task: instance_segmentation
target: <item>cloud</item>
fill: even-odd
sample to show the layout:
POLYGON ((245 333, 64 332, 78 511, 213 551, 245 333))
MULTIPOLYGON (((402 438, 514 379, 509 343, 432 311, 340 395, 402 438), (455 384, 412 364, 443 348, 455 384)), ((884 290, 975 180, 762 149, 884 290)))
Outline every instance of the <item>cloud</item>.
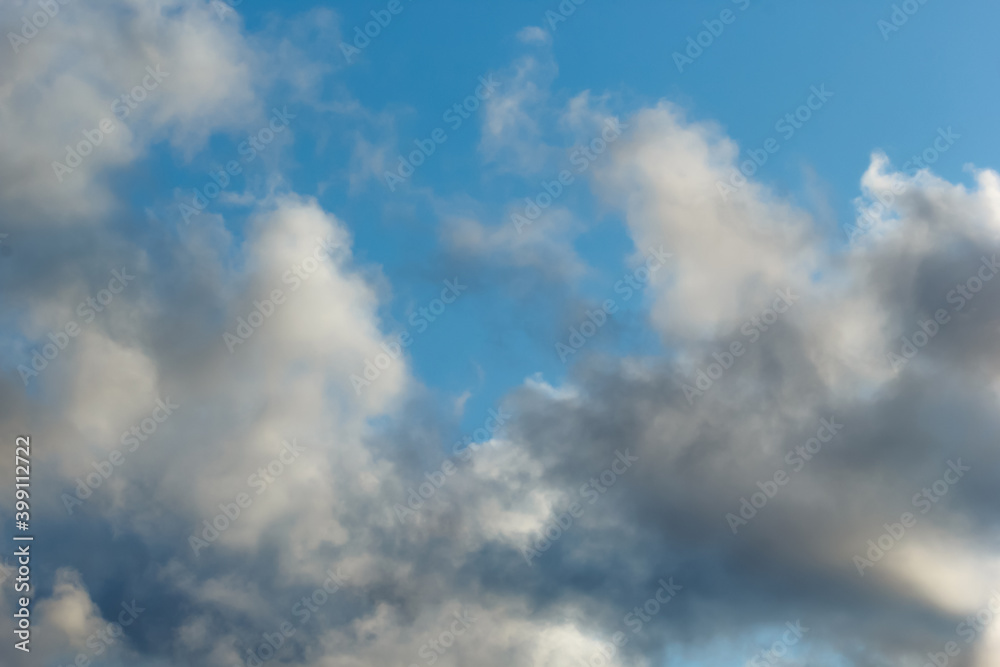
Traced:
POLYGON ((536 43, 547 44, 551 42, 551 34, 538 26, 526 26, 517 33, 517 38, 522 42, 528 44, 536 43))
MULTIPOLYGON (((991 170, 973 171, 973 185, 952 184, 928 171, 900 174, 878 153, 860 180, 859 202, 893 191, 879 230, 853 246, 826 239, 806 211, 754 181, 724 199, 716 185, 735 169, 739 148, 715 124, 693 121, 667 101, 620 117, 627 130, 580 183, 624 223, 636 251, 663 245, 673 258, 651 278, 649 328, 664 344, 658 357, 582 355, 559 383, 524 369, 525 381, 501 400, 512 419, 442 480, 442 424, 417 409, 428 399, 407 353, 392 354, 395 333, 383 318, 391 299, 381 267, 355 255, 351 233, 368 222, 336 214, 277 179, 268 193, 249 199, 245 225, 215 213, 186 233, 165 233, 153 243, 147 232, 104 222, 104 213, 129 204, 113 187, 112 170, 137 165, 159 140, 183 156, 247 122, 246 109, 265 108, 249 39, 235 18, 222 20, 205 4, 120 2, 107 8, 69 7, 2 72, 0 115, 13 129, 0 144, 0 202, 20 234, 4 283, 0 419, 3 432, 33 434, 39 496, 32 509, 49 542, 35 569, 42 660, 62 660, 133 596, 147 608, 118 649, 130 664, 240 665, 281 632, 277 661, 313 666, 384 664, 574 665, 604 651, 609 665, 651 664, 668 650, 705 658, 723 642, 750 657, 797 618, 811 630, 792 658, 804 664, 902 664, 959 639, 955 628, 987 603, 996 574, 997 290, 1000 177, 991 170), (48 184, 51 156, 152 60, 163 58, 182 87, 142 108, 141 122, 96 151, 67 189, 48 184), (162 397, 180 404, 71 514, 63 500, 140 426, 162 397), (72 320, 81 330, 27 385, 18 370, 72 320), (635 632, 628 619, 669 577, 684 588, 635 632), (91 318, 80 311, 123 268, 135 277, 91 318), (436 492, 403 522, 393 508, 428 483, 436 492), (959 458, 970 468, 941 494, 936 483, 959 458), (868 554, 870 539, 884 552, 860 573, 854 556, 868 554), (37 214, 43 229, 62 224, 61 234, 33 233, 27 221, 37 214), (906 511, 920 520, 899 537, 892 533, 906 511), (927 489, 937 498, 925 513, 916 499, 927 489), (629 640, 608 653, 618 631, 629 640), (344 581, 328 592, 333 571, 344 581)), ((609 98, 581 92, 564 104, 549 101, 555 62, 519 59, 503 95, 488 103, 481 147, 487 159, 525 176, 553 163, 537 108, 572 137, 590 137, 611 118, 609 98)), ((578 283, 588 270, 572 245, 586 223, 562 208, 554 208, 523 233, 478 214, 450 214, 439 235, 448 250, 482 265, 479 274, 535 272, 557 283, 578 283)), ((962 649, 968 665, 995 665, 998 643, 991 637, 962 649)), ((381 161, 379 149, 361 143, 359 170, 381 161)), ((10 590, 5 588, 2 628, 11 631, 10 590)))
POLYGON ((510 171, 520 174, 535 174, 546 164, 552 153, 551 147, 545 142, 544 128, 540 122, 540 118, 549 101, 549 86, 556 76, 559 69, 549 53, 540 56, 526 55, 520 58, 507 70, 496 75, 502 86, 486 100, 483 106, 482 134, 479 147, 482 154, 487 163, 495 163, 501 171, 510 171))
MULTIPOLYGON (((258 111, 251 71, 256 57, 239 35, 238 23, 220 20, 209 4, 184 0, 156 3, 134 0, 120 0, 95 7, 64 6, 30 41, 16 50, 0 50, 0 117, 6 129, 0 142, 0 196, 8 205, 4 216, 8 226, 69 224, 73 221, 94 223, 117 206, 105 180, 108 170, 124 168, 163 140, 187 156, 202 146, 211 132, 243 127, 247 116, 258 111), (70 171, 53 168, 57 162, 70 171)), ((0 16, 5 33, 20 30, 21 9, 9 4, 0 16)))
POLYGON ((520 231, 506 221, 497 227, 488 227, 471 218, 463 217, 451 218, 442 229, 443 238, 452 252, 486 263, 495 263, 504 267, 531 268, 555 280, 567 282, 577 279, 586 272, 586 268, 572 246, 572 239, 580 230, 580 226, 566 209, 552 209, 537 219, 534 224, 520 231))

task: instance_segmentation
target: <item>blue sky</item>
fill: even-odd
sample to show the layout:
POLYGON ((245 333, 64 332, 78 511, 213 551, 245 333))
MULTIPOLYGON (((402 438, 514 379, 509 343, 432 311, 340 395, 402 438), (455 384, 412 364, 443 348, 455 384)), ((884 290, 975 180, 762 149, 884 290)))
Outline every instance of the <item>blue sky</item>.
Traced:
MULTIPOLYGON (((827 85, 834 98, 759 171, 758 179, 822 215, 833 243, 847 239, 835 229, 850 223, 859 179, 874 149, 883 149, 898 166, 930 145, 942 126, 968 138, 934 164, 934 170, 956 181, 967 181, 964 164, 989 165, 999 148, 990 129, 997 88, 990 69, 973 66, 997 55, 987 32, 998 9, 988 3, 966 2, 954 7, 930 1, 886 41, 877 21, 891 20, 892 6, 855 2, 783 8, 758 2, 702 4, 638 2, 627 8, 589 1, 552 31, 544 13, 559 6, 515 1, 491 8, 446 2, 432 5, 404 3, 404 11, 346 68, 344 56, 324 45, 324 54, 338 70, 337 85, 344 85, 366 109, 393 117, 395 156, 442 125, 442 113, 473 90, 480 75, 501 71, 523 54, 549 50, 558 71, 549 84, 552 97, 564 100, 584 90, 612 94, 621 113, 667 98, 681 105, 691 119, 716 122, 743 149, 758 148, 775 133, 774 123, 806 101, 812 86, 827 85), (695 61, 679 73, 672 56, 727 7, 738 17, 695 61), (551 34, 551 47, 531 48, 515 37, 527 25, 539 25, 551 34), (941 34, 964 35, 941 48, 941 34)), ((497 317, 509 329, 534 315, 484 285, 479 307, 466 303, 448 315, 450 321, 411 349, 422 381, 450 396, 472 390, 466 427, 471 427, 531 367, 558 381, 567 369, 552 352, 552 328, 532 338, 511 330, 512 346, 491 343, 483 325, 497 317)), ((400 320, 407 303, 428 298, 439 280, 434 262, 436 216, 416 199, 369 182, 355 193, 333 186, 319 197, 325 207, 362 215, 366 224, 354 227, 358 251, 384 266, 394 289, 393 315, 400 320)), ((504 205, 537 189, 536 182, 481 170, 476 122, 466 122, 414 177, 414 184, 443 198, 472 197, 492 224, 502 224, 504 205)), ((600 215, 583 192, 571 205, 589 226, 574 247, 600 276, 584 293, 598 299, 632 244, 613 215, 600 215)), ((295 151, 302 164, 291 181, 298 191, 313 191, 333 173, 348 169, 344 155, 328 149, 314 155, 309 144, 295 151)), ((335 7, 344 34, 371 20, 367 7, 335 7)), ((274 9, 241 7, 249 26, 265 24, 274 9)), ((637 349, 655 349, 655 340, 630 339, 637 349)), ((309 11, 313 6, 290 4, 287 11, 309 11)))
MULTIPOLYGON (((960 635, 962 620, 988 606, 998 578, 996 452, 1000 295, 991 292, 1000 237, 997 5, 983 0, 827 3, 522 1, 385 0, 360 4, 202 0, 109 0, 101 5, 17 0, 0 11, 0 270, 0 433, 30 433, 37 442, 38 539, 51 545, 36 561, 37 662, 4 645, 0 663, 62 665, 95 649, 87 640, 133 597, 151 609, 106 656, 109 664, 227 666, 260 662, 261 641, 338 567, 346 573, 337 598, 277 650, 281 662, 312 667, 429 664, 428 647, 461 612, 484 620, 432 661, 445 665, 577 665, 604 649, 635 602, 649 599, 665 577, 684 586, 610 662, 615 665, 753 665, 754 654, 777 647, 773 665, 919 665, 960 635), (210 523, 275 460, 274 479, 212 538, 210 523), (130 427, 149 436, 149 444, 109 465, 130 427), (123 94, 132 101, 130 115, 99 129, 123 94), (148 415, 168 395, 182 407, 161 421, 148 415), (902 539, 891 534, 903 511, 917 516, 902 539), (303 458, 279 459, 288 441, 305 445, 303 458), (465 458, 452 449, 466 435, 480 444, 465 458), (112 289, 112 270, 136 274, 122 290, 112 289), (926 490, 936 499, 926 517, 913 498, 926 490), (782 639, 797 620, 811 629, 804 638, 782 639), (826 419, 845 426, 824 440, 826 419), (412 175, 397 169, 416 153, 412 175)), ((986 632, 960 651, 971 667, 996 664, 1000 642, 986 632)), ((14 510, 0 504, 8 536, 14 510)), ((5 591, 3 618, 18 603, 5 591)))

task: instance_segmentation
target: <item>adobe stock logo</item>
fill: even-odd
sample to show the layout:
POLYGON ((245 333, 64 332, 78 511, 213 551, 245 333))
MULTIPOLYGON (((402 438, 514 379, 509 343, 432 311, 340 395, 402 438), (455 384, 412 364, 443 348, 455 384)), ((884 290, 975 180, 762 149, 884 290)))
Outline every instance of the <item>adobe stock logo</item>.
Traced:
MULTIPOLYGON (((405 156, 399 155, 395 171, 386 170, 383 175, 385 183, 391 192, 395 192, 398 185, 405 183, 437 150, 437 146, 446 143, 449 137, 447 131, 440 126, 429 132, 428 138, 412 140, 416 148, 405 156)), ((458 130, 466 120, 472 117, 472 113, 479 109, 482 103, 487 101, 501 84, 491 74, 487 77, 480 76, 478 85, 472 94, 468 95, 460 102, 456 102, 443 113, 442 120, 447 123, 453 132, 458 130)))
MULTIPOLYGON (((287 301, 288 296, 281 288, 275 288, 269 293, 269 297, 253 301, 253 307, 245 317, 239 316, 236 321, 235 334, 225 330, 223 340, 231 355, 238 346, 248 341, 287 301)), ((340 244, 329 235, 324 239, 318 237, 311 253, 295 263, 282 274, 282 284, 292 285, 289 292, 294 293, 321 268, 323 262, 329 258, 340 244)))
POLYGON ((784 461, 792 468, 789 473, 783 468, 776 470, 772 477, 755 483, 759 490, 751 494, 748 500, 745 496, 740 498, 740 506, 737 510, 738 514, 731 512, 724 517, 735 536, 740 528, 746 525, 777 495, 781 488, 788 484, 792 477, 804 468, 806 464, 819 454, 825 444, 831 442, 844 426, 836 421, 834 416, 828 420, 822 417, 815 436, 809 438, 802 444, 787 452, 784 461))
POLYGON ((229 13, 237 14, 234 8, 239 6, 243 0, 212 0, 211 4, 216 13, 218 18, 222 19, 229 13))
POLYGON ((716 360, 708 363, 705 369, 700 368, 696 369, 694 385, 683 384, 682 388, 689 405, 693 405, 696 397, 702 397, 724 375, 749 348, 750 344, 754 343, 777 322, 781 315, 787 312, 800 297, 793 294, 790 288, 775 290, 776 298, 769 308, 765 308, 761 313, 745 321, 740 328, 740 332, 750 340, 746 346, 739 341, 733 341, 729 347, 729 351, 716 352, 711 356, 716 360))
MULTIPOLYGON (((349 378, 356 396, 360 396, 363 389, 370 386, 381 377, 382 372, 386 370, 402 356, 402 351, 414 342, 415 337, 408 330, 398 335, 398 342, 393 340, 379 344, 383 352, 374 354, 374 358, 365 358, 362 374, 351 374, 349 378)), ((410 314, 409 323, 416 328, 416 333, 422 333, 445 312, 447 306, 454 303, 469 286, 460 283, 459 278, 443 281, 444 287, 439 298, 432 299, 425 307, 421 307, 410 314)))
MULTIPOLYGON (((476 617, 471 616, 467 610, 453 611, 452 616, 455 620, 450 622, 449 628, 442 631, 427 641, 423 643, 417 654, 429 665, 434 664, 456 643, 457 639, 466 633, 476 621, 476 617)), ((417 667, 416 663, 411 663, 408 667, 417 667)))
POLYGON ((558 29, 558 24, 566 21, 576 12, 577 7, 584 4, 587 0, 562 0, 556 8, 556 10, 546 10, 544 18, 547 23, 550 30, 554 32, 558 29))
POLYGON ((249 164, 260 154, 264 152, 273 141, 290 126, 290 120, 297 118, 297 114, 290 113, 286 105, 279 111, 275 106, 268 122, 249 135, 236 147, 243 163, 231 159, 217 171, 209 170, 209 177, 200 188, 196 188, 189 204, 181 202, 178 208, 186 225, 191 219, 206 211, 211 203, 222 194, 231 183, 232 179, 243 173, 243 164, 249 164))
MULTIPOLYGON (((542 181, 540 190, 532 197, 525 197, 526 204, 517 212, 512 213, 510 219, 518 233, 523 233, 523 228, 532 224, 567 190, 568 186, 575 182, 575 176, 568 170, 563 170, 551 181, 542 181)), ((630 126, 621 122, 616 118, 605 120, 599 135, 594 137, 582 147, 576 148, 568 158, 578 174, 585 173, 597 159, 608 151, 611 144, 615 143, 630 126)))
POLYGON ((145 609, 138 606, 136 600, 132 599, 131 603, 121 602, 122 611, 118 612, 117 621, 108 623, 87 637, 85 641, 86 647, 93 651, 94 659, 88 658, 86 654, 81 652, 77 654, 69 667, 73 665, 90 665, 97 657, 102 655, 119 640, 125 636, 125 628, 132 625, 145 609))
POLYGON ((388 27, 392 21, 394 16, 401 14, 405 8, 400 0, 389 0, 385 9, 369 11, 374 20, 364 23, 364 30, 360 25, 354 27, 354 34, 353 45, 342 41, 339 46, 348 64, 352 64, 354 58, 370 45, 372 40, 376 38, 382 33, 383 29, 388 27))
MULTIPOLYGON (((25 386, 28 386, 29 378, 38 377, 59 355, 82 330, 81 325, 75 320, 71 320, 64 325, 63 329, 48 333, 49 342, 42 345, 40 353, 37 348, 32 350, 30 368, 24 364, 19 365, 17 369, 25 386)), ((125 266, 118 270, 112 270, 110 279, 106 288, 98 291, 96 297, 88 297, 77 304, 75 311, 85 324, 89 324, 95 320, 98 313, 103 312, 112 302, 118 294, 122 293, 130 281, 134 280, 135 276, 129 274, 125 266)))
MULTIPOLYGON (((727 183, 718 179, 716 186, 724 202, 746 185, 751 177, 768 162, 770 156, 779 152, 783 143, 774 137, 768 137, 759 148, 752 148, 746 151, 748 158, 740 162, 739 169, 732 169, 727 183)), ((774 125, 775 131, 780 133, 783 140, 787 142, 817 114, 835 94, 826 88, 826 83, 818 86, 813 85, 803 103, 791 111, 778 118, 774 125)))
POLYGON ((928 0, 906 0, 899 5, 893 4, 889 20, 881 19, 876 24, 879 29, 884 41, 889 41, 891 33, 899 31, 903 25, 907 23, 911 17, 917 13, 928 0))
MULTIPOLYGON (((64 163, 53 161, 51 165, 58 182, 62 183, 67 175, 73 173, 96 148, 103 143, 105 136, 111 134, 117 127, 115 122, 109 118, 102 118, 95 129, 82 131, 83 139, 74 146, 66 145, 64 163)), ((149 93, 157 89, 161 83, 171 73, 163 71, 159 65, 145 67, 146 74, 141 81, 141 85, 137 85, 128 92, 115 99, 111 107, 113 113, 120 122, 143 101, 147 99, 149 93)))
MULTIPOLYGON (((76 478, 77 485, 73 496, 63 492, 61 499, 68 513, 72 515, 74 506, 79 506, 113 474, 114 470, 124 464, 126 457, 121 450, 115 449, 110 451, 106 459, 96 461, 91 464, 95 471, 90 473, 83 478, 76 478)), ((166 399, 158 398, 155 406, 148 416, 121 434, 120 441, 122 445, 129 445, 128 453, 135 452, 140 446, 156 433, 160 425, 166 421, 181 405, 174 403, 168 395, 166 399)))
POLYGON ((23 15, 21 29, 18 34, 8 31, 7 36, 15 54, 32 39, 60 13, 61 9, 60 5, 67 5, 69 0, 55 0, 38 0, 38 5, 42 11, 35 11, 29 19, 28 15, 23 15))
MULTIPOLYGON (((687 46, 684 54, 675 51, 672 56, 679 73, 683 73, 685 67, 694 63, 706 50, 712 46, 717 38, 721 37, 727 25, 734 24, 738 15, 730 9, 725 9, 720 12, 718 19, 706 20, 702 22, 706 29, 700 32, 694 37, 688 36, 687 41, 687 46)), ((751 0, 731 0, 734 4, 738 5, 741 11, 745 11, 751 4, 751 0)))
MULTIPOLYGON (((544 525, 539 536, 534 539, 533 544, 526 544, 520 548, 521 554, 529 566, 533 565, 532 560, 544 553, 572 527, 575 519, 580 519, 585 513, 587 508, 580 502, 574 501, 569 506, 567 511, 557 514, 544 525)), ((590 505, 596 503, 640 458, 630 454, 630 449, 625 449, 624 453, 620 450, 615 450, 615 457, 608 467, 579 487, 580 498, 587 498, 590 505)))
POLYGON ((746 663, 748 667, 766 667, 782 665, 786 663, 785 657, 788 653, 790 648, 798 643, 810 629, 802 625, 801 621, 797 620, 794 624, 790 621, 785 624, 786 630, 783 634, 781 639, 773 643, 769 648, 758 653, 746 663))
MULTIPOLYGON (((210 519, 203 519, 202 524, 203 528, 200 538, 193 533, 189 536, 188 541, 194 555, 198 556, 200 551, 213 543, 238 520, 245 510, 253 504, 253 499, 247 492, 240 492, 235 497, 233 502, 218 504, 220 512, 210 519)), ((247 478, 247 485, 256 489, 256 496, 264 493, 305 450, 294 438, 289 442, 284 440, 282 449, 277 456, 247 478)))
MULTIPOLYGON (((917 525, 920 517, 910 512, 904 512, 896 523, 884 523, 885 532, 874 539, 868 540, 866 544, 868 548, 864 555, 854 555, 853 560, 860 576, 865 576, 865 569, 870 568, 883 559, 890 550, 904 538, 908 530, 917 525)), ((926 514, 949 493, 951 487, 959 482, 972 467, 963 464, 960 458, 953 461, 949 460, 942 476, 913 496, 911 500, 912 506, 919 510, 921 516, 926 514)))
MULTIPOLYGON (((555 344, 555 350, 561 361, 565 364, 571 355, 575 354, 591 340, 607 322, 609 318, 618 312, 619 307, 615 299, 609 298, 604 301, 599 308, 592 311, 588 309, 585 313, 585 317, 576 325, 569 328, 569 334, 566 344, 559 340, 555 344)), ((623 301, 629 301, 633 295, 642 291, 649 283, 653 274, 665 265, 667 260, 674 255, 665 252, 662 245, 657 248, 649 247, 645 262, 616 282, 614 286, 615 294, 624 294, 623 301)))
MULTIPOLYGON (((424 475, 426 481, 422 482, 415 488, 409 486, 406 506, 396 503, 393 507, 393 512, 400 523, 405 523, 406 518, 412 515, 416 521, 417 515, 428 501, 444 486, 448 479, 459 470, 452 458, 448 458, 436 469, 424 475)), ((504 411, 502 406, 499 410, 489 409, 484 425, 454 444, 452 454, 462 462, 469 462, 474 454, 488 443, 495 445, 493 437, 512 416, 504 411)))

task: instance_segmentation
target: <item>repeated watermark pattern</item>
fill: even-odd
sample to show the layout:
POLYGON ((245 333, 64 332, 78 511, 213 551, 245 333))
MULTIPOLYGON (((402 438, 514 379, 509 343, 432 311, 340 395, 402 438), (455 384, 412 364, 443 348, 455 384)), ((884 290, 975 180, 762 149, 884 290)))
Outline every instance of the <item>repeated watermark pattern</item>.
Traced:
MULTIPOLYGON (((218 504, 220 512, 209 519, 204 519, 201 523, 202 530, 199 536, 192 532, 187 541, 195 556, 199 555, 201 550, 218 540, 242 515, 254 502, 254 497, 246 492, 239 492, 232 501, 218 504)), ((255 490, 255 496, 259 496, 269 489, 284 472, 288 466, 292 465, 305 450, 295 439, 284 442, 282 448, 277 456, 248 477, 246 483, 248 487, 255 490)))
MULTIPOLYGON (((346 585, 343 570, 338 566, 335 571, 328 569, 326 579, 308 595, 304 596, 291 607, 291 614, 298 620, 297 624, 301 627, 346 585)), ((282 621, 272 633, 264 632, 261 636, 263 640, 257 647, 245 649, 245 664, 249 667, 258 667, 275 657, 277 653, 297 631, 291 621, 282 621)))
MULTIPOLYGON (((555 343, 555 351, 561 362, 565 363, 587 344, 619 309, 619 304, 613 297, 603 301, 598 309, 586 311, 585 316, 579 323, 569 328, 566 343, 561 340, 555 343)), ((649 247, 646 262, 626 274, 614 284, 614 293, 623 295, 622 302, 628 302, 635 295, 641 292, 649 283, 653 274, 665 265, 672 254, 664 252, 663 245, 658 248, 649 247)))
POLYGON ((410 314, 409 323, 414 329, 414 335, 408 330, 401 333, 389 342, 380 344, 382 351, 371 358, 365 358, 362 372, 351 374, 349 378, 356 395, 361 395, 362 391, 369 387, 381 377, 383 372, 392 366, 394 362, 401 358, 403 350, 413 344, 416 335, 423 333, 443 315, 448 306, 454 303, 468 288, 457 277, 451 280, 444 280, 444 287, 439 297, 432 300, 425 306, 421 306, 410 314))
MULTIPOLYGON (((56 179, 60 183, 82 165, 86 157, 91 155, 117 127, 116 122, 110 118, 103 118, 98 123, 96 128, 82 130, 83 138, 74 146, 66 145, 66 152, 63 162, 53 161, 51 165, 56 179)), ((142 78, 141 83, 116 99, 111 106, 112 112, 120 123, 146 99, 150 93, 158 88, 162 82, 170 73, 162 70, 158 63, 155 67, 146 66, 146 75, 142 78)))
MULTIPOLYGON (((899 347, 887 352, 887 362, 892 370, 897 371, 906 366, 923 349, 927 346, 943 327, 952 321, 952 314, 945 308, 939 308, 934 311, 933 318, 918 321, 917 326, 912 333, 901 337, 899 347)), ((952 313, 958 313, 983 290, 984 286, 996 276, 1000 268, 995 254, 990 258, 982 257, 979 267, 966 281, 957 284, 945 295, 946 303, 953 306, 952 313)))
MULTIPOLYGON (((393 193, 397 187, 405 182, 437 151, 437 147, 447 142, 449 138, 448 131, 443 127, 437 127, 429 133, 429 137, 414 140, 415 149, 405 156, 398 156, 396 168, 392 171, 385 170, 383 177, 386 185, 393 193)), ((479 83, 473 93, 452 105, 443 113, 442 118, 452 132, 457 131, 479 108, 483 102, 487 101, 501 84, 491 74, 487 77, 479 77, 479 83)))
POLYGON ((230 353, 234 353, 239 346, 247 342, 287 301, 288 295, 296 292, 317 272, 322 265, 341 244, 330 235, 325 238, 317 238, 311 253, 294 263, 281 274, 282 285, 288 285, 288 294, 281 288, 275 287, 261 298, 253 301, 253 307, 246 316, 238 316, 232 333, 228 330, 223 333, 223 341, 230 353))
POLYGON ((782 468, 775 471, 771 478, 756 484, 759 490, 746 497, 741 497, 737 513, 729 512, 724 517, 733 534, 737 534, 740 527, 745 526, 779 493, 780 489, 787 485, 794 475, 802 470, 822 449, 825 444, 831 442, 843 427, 832 416, 829 420, 822 418, 815 435, 788 452, 784 458, 785 463, 790 467, 790 472, 782 468))
POLYGON ((118 449, 111 450, 107 458, 91 463, 94 471, 81 478, 76 478, 77 484, 73 495, 63 493, 61 498, 68 514, 72 515, 75 507, 79 506, 109 479, 116 469, 124 464, 127 453, 133 453, 156 433, 159 427, 180 407, 168 396, 164 399, 159 397, 149 416, 144 418, 121 434, 120 444, 128 449, 124 452, 118 449))
MULTIPOLYGON (((70 344, 81 332, 82 326, 74 319, 69 321, 59 330, 50 332, 47 336, 49 342, 43 344, 40 350, 36 348, 32 350, 30 364, 20 364, 17 369, 25 386, 28 386, 30 378, 39 376, 70 344)), ((74 311, 85 325, 94 322, 98 314, 103 312, 108 308, 118 295, 122 293, 135 276, 128 273, 127 267, 111 270, 111 277, 105 288, 79 302, 74 311)))
MULTIPOLYGON (((672 55, 673 61, 679 73, 682 73, 699 58, 720 38, 725 31, 727 26, 732 25, 736 20, 739 14, 728 8, 721 11, 717 18, 709 19, 702 22, 705 29, 692 36, 688 36, 684 52, 675 51, 672 55)), ((749 8, 752 0, 732 0, 733 4, 737 5, 741 12, 749 8)))
POLYGON ((774 128, 781 136, 781 140, 771 137, 765 140, 761 148, 749 149, 747 152, 748 158, 740 162, 739 169, 733 169, 729 178, 729 182, 717 181, 716 186, 723 200, 728 202, 728 198, 746 185, 751 177, 768 162, 770 156, 778 153, 782 146, 782 141, 787 142, 813 118, 816 112, 822 109, 834 93, 826 89, 826 84, 812 86, 809 94, 804 103, 791 112, 785 114, 775 122, 774 128))
MULTIPOLYGON (((875 196, 876 201, 869 206, 862 208, 859 216, 854 225, 848 224, 843 227, 851 245, 857 245, 868 234, 879 234, 884 226, 881 216, 890 209, 898 197, 907 192, 911 186, 910 182, 894 178, 889 189, 876 191, 875 196)), ((945 128, 938 128, 938 134, 929 146, 906 161, 901 167, 901 171, 912 177, 920 170, 929 168, 962 137, 949 126, 945 128)))
POLYGON ((406 0, 406 4, 401 0, 390 0, 383 8, 369 11, 373 20, 354 27, 350 34, 351 42, 340 41, 340 48, 348 64, 352 64, 371 43, 382 34, 383 30, 387 29, 394 19, 405 10, 406 5, 413 0, 406 0))
POLYGON ((578 490, 581 501, 573 501, 565 511, 559 513, 543 526, 539 535, 529 544, 522 546, 520 551, 528 565, 533 565, 532 561, 548 550, 573 526, 574 522, 584 516, 588 507, 600 500, 619 479, 630 470, 632 465, 640 459, 631 454, 629 449, 615 451, 615 457, 608 467, 580 486, 578 490), (587 500, 586 506, 582 502, 583 498, 587 500))
POLYGON ((503 406, 496 409, 490 409, 482 427, 475 429, 471 435, 467 435, 455 443, 452 450, 452 457, 445 459, 437 469, 424 473, 424 481, 414 487, 409 487, 405 506, 399 503, 394 504, 392 514, 402 524, 408 518, 415 518, 424 507, 425 503, 433 497, 459 469, 459 464, 454 463, 456 459, 461 463, 468 463, 477 452, 488 444, 496 445, 495 438, 507 422, 512 418, 511 414, 505 412, 503 406))
POLYGON ((60 14, 63 6, 69 4, 72 0, 37 0, 38 11, 26 13, 21 18, 21 26, 18 32, 8 32, 7 37, 15 54, 19 54, 22 49, 60 14))
POLYGON ((568 170, 561 170, 554 179, 541 181, 539 192, 533 196, 525 198, 525 206, 511 214, 510 219, 518 233, 522 233, 525 227, 532 225, 542 214, 547 209, 563 195, 568 187, 576 182, 576 176, 585 173, 597 159, 607 152, 611 144, 615 143, 629 127, 616 118, 605 121, 601 133, 583 146, 575 148, 569 155, 570 162, 576 169, 576 175, 568 170))
POLYGON ((892 11, 887 19, 879 19, 876 24, 882 36, 884 41, 888 41, 893 34, 901 30, 909 21, 929 0, 905 0, 901 3, 892 5, 892 11))
POLYGON ((776 290, 777 297, 769 308, 765 308, 760 314, 752 317, 742 324, 738 330, 748 339, 746 344, 739 340, 732 341, 726 350, 712 353, 713 360, 703 369, 697 368, 693 384, 684 384, 682 388, 689 405, 693 405, 696 399, 708 392, 735 364, 737 360, 744 355, 751 345, 757 342, 779 319, 785 313, 798 301, 799 297, 793 294, 790 288, 776 290))
POLYGON ((880 561, 904 538, 908 531, 918 524, 921 516, 931 511, 949 492, 951 487, 959 482, 971 468, 963 464, 961 459, 947 462, 947 466, 942 476, 913 496, 910 504, 920 513, 903 512, 898 522, 882 524, 886 531, 874 539, 867 540, 867 549, 863 555, 855 555, 852 560, 860 575, 865 577, 865 570, 871 568, 880 561))
POLYGON ((196 188, 189 204, 181 201, 179 208, 184 223, 189 224, 191 219, 203 213, 208 207, 230 184, 232 178, 243 173, 243 165, 251 163, 275 140, 276 136, 284 132, 289 126, 291 120, 297 118, 296 114, 290 113, 286 105, 280 110, 274 108, 268 122, 241 142, 236 148, 241 160, 228 160, 223 168, 209 172, 209 179, 200 188, 196 188))
POLYGON ((84 665, 90 665, 93 660, 105 654, 113 646, 124 637, 126 628, 132 625, 145 610, 143 607, 139 607, 135 599, 128 603, 123 601, 120 605, 121 609, 117 615, 117 620, 108 623, 86 638, 85 644, 93 657, 88 657, 88 653, 78 652, 71 665, 65 667, 80 667, 84 665))

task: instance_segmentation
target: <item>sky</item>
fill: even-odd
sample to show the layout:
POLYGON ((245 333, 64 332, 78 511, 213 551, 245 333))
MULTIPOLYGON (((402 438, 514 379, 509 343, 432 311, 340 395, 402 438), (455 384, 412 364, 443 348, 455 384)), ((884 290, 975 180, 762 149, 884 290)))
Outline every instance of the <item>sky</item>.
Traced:
POLYGON ((0 354, 0 437, 12 450, 30 435, 30 493, 18 507, 13 455, 0 466, 2 664, 363 667, 367 665, 704 666, 994 666, 1000 658, 1000 533, 997 522, 1000 295, 1000 196, 995 24, 1000 8, 983 0, 827 3, 522 1, 483 5, 442 0, 379 0, 359 4, 238 0, 0 0, 0 354), (17 536, 31 532, 29 605, 18 587, 17 536), (30 608, 30 644, 16 634, 19 608, 30 608))

